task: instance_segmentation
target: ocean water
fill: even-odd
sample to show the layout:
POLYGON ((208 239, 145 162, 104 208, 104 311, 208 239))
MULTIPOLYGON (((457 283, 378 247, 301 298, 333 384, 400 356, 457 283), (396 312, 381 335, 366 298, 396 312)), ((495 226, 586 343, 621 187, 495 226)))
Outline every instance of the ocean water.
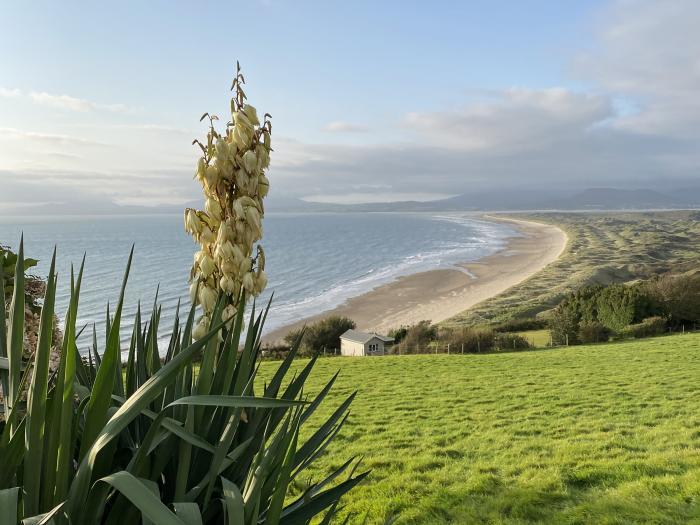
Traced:
MULTIPOLYGON (((265 329, 269 331, 339 305, 344 301, 404 275, 432 269, 453 267, 457 263, 476 260, 503 249, 507 238, 517 235, 516 231, 507 225, 480 220, 464 214, 390 213, 358 214, 269 214, 264 219, 264 239, 269 279, 268 289, 261 299, 266 299, 274 291, 274 299, 265 329)), ((53 246, 57 246, 57 312, 61 318, 67 308, 70 283, 70 265, 79 266, 82 255, 86 254, 85 272, 81 293, 78 324, 90 326, 79 342, 84 352, 91 341, 91 328, 94 323, 103 348, 106 304, 115 305, 131 245, 136 246, 126 294, 123 338, 128 338, 139 299, 145 314, 149 316, 158 285, 162 312, 160 337, 168 337, 178 299, 182 300, 184 316, 189 309, 187 277, 196 245, 184 232, 181 216, 155 215, 149 216, 0 218, 0 243, 16 249, 23 231, 26 256, 40 259, 32 274, 47 276, 53 246)))

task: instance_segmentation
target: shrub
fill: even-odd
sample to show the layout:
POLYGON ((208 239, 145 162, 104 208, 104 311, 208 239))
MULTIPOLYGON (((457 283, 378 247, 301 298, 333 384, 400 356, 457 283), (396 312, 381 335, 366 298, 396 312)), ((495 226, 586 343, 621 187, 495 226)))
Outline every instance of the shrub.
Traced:
POLYGON ((649 282, 647 286, 651 294, 658 302, 663 310, 664 314, 668 316, 672 325, 677 326, 687 323, 691 324, 700 323, 700 274, 693 275, 665 275, 649 282))
POLYGON ((530 318, 517 318, 492 325, 493 330, 500 332, 516 332, 542 329, 547 327, 547 323, 544 319, 530 318))
POLYGON ((531 346, 525 337, 516 334, 508 333, 496 333, 494 339, 494 348, 499 351, 518 350, 527 349, 531 346))
POLYGON ((410 327, 405 325, 403 325, 400 327, 389 331, 388 336, 394 338, 394 344, 400 343, 406 336, 410 327))
POLYGON ((337 316, 331 316, 310 325, 304 329, 294 330, 287 334, 285 341, 288 345, 292 345, 301 336, 301 346, 300 355, 305 355, 307 356, 322 352, 324 349, 330 351, 335 350, 340 348, 340 336, 349 329, 354 329, 356 326, 355 322, 345 317, 337 316))
POLYGON ((578 337, 578 341, 584 344, 604 342, 608 341, 613 332, 601 323, 596 321, 588 321, 590 322, 581 323, 579 327, 578 337))
POLYGON ((449 343, 452 350, 456 353, 461 352, 463 347, 465 352, 470 353, 487 352, 492 350, 494 346, 494 331, 489 328, 462 328, 464 329, 454 330, 448 333, 441 339, 441 343, 449 343))
POLYGON ((436 327, 432 325, 429 320, 424 320, 408 327, 405 335, 400 344, 394 346, 394 352, 407 353, 419 353, 428 351, 428 345, 437 338, 438 332, 436 327))
POLYGON ((640 323, 629 325, 622 330, 620 334, 622 337, 639 338, 651 337, 665 334, 667 327, 667 320, 662 317, 656 316, 645 319, 640 323))
POLYGON ((561 304, 553 310, 552 314, 548 319, 553 344, 557 345, 576 344, 578 341, 579 325, 579 321, 574 311, 565 304, 561 304))
MULTIPOLYGON (((5 309, 0 307, 0 354, 9 356, 9 369, 0 373, 7 417, 0 425, 0 496, 4 515, 25 519, 51 511, 57 519, 78 523, 134 523, 143 518, 156 523, 176 523, 178 515, 196 516, 201 523, 222 523, 225 505, 240 523, 253 524, 262 519, 278 524, 280 515, 298 519, 333 508, 339 497, 365 476, 349 476, 331 489, 327 484, 348 470, 347 464, 311 487, 296 501, 288 501, 288 487, 297 480, 343 424, 353 393, 317 431, 306 432, 307 440, 301 441, 300 430, 328 392, 324 388, 312 404, 302 404, 302 388, 316 360, 312 360, 285 388, 281 388, 297 349, 293 347, 259 397, 254 395, 263 314, 252 313, 245 342, 239 350, 244 309, 240 309, 229 329, 221 318, 225 303, 219 298, 212 313, 212 327, 202 338, 192 343, 195 311, 193 306, 183 326, 177 320, 162 364, 160 359, 157 332, 161 308, 155 308, 146 325, 138 311, 123 373, 119 337, 126 277, 109 326, 106 347, 86 366, 79 357, 76 342, 76 325, 82 268, 73 284, 64 330, 64 344, 57 374, 49 375, 49 351, 52 334, 56 278, 52 262, 41 312, 39 342, 31 364, 23 372, 22 351, 24 286, 21 272, 16 274, 7 338, 5 334, 5 309), (31 394, 25 406, 17 402, 25 382, 31 394), (201 356, 201 365, 192 364, 196 356, 201 356)), ((22 248, 20 244, 17 265, 23 264, 22 248)))

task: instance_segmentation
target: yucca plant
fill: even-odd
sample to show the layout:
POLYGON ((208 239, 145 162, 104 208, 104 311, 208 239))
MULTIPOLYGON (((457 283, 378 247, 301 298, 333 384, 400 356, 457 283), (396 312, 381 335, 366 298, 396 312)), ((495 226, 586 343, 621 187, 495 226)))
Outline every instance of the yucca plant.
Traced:
MULTIPOLYGON (((291 380, 285 380, 298 348, 297 344, 256 396, 260 334, 267 310, 251 314, 247 332, 242 340, 243 308, 239 310, 229 329, 221 316, 224 302, 219 300, 212 313, 212 327, 199 341, 191 342, 195 310, 193 306, 182 324, 177 315, 163 360, 157 337, 161 310, 156 301, 149 319, 144 321, 138 308, 125 364, 120 343, 123 302, 131 256, 113 316, 108 315, 105 346, 101 350, 94 334, 92 355, 84 360, 78 352, 76 322, 83 268, 71 280, 70 304, 65 316, 63 347, 58 370, 49 373, 49 354, 53 328, 56 284, 55 255, 49 272, 41 314, 39 341, 33 358, 26 364, 22 358, 24 272, 16 271, 6 332, 5 308, 0 308, 0 355, 9 360, 9 369, 0 368, 0 379, 5 398, 5 420, 0 423, 0 525, 22 523, 122 524, 126 523, 201 524, 307 523, 320 513, 327 524, 338 509, 338 500, 367 474, 354 475, 356 463, 351 459, 330 475, 306 487, 300 497, 290 501, 289 487, 326 447, 343 426, 354 394, 344 401, 322 425, 300 437, 300 431, 330 391, 336 376, 312 399, 305 398, 302 388, 314 365, 314 358, 291 380), (24 388, 28 388, 27 402, 20 402, 24 388)), ((24 262, 21 242, 16 263, 19 270, 24 262)))

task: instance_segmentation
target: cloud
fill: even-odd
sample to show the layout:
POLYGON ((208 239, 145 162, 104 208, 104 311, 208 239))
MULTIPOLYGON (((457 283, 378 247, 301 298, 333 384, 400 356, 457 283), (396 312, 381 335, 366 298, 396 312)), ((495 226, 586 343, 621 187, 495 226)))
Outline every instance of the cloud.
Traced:
POLYGON ((83 112, 87 112, 97 110, 102 110, 112 112, 126 112, 129 108, 122 104, 101 104, 87 100, 74 97, 67 95, 56 95, 43 92, 30 92, 29 96, 34 103, 59 109, 83 112))
POLYGON ((21 130, 16 128, 0 127, 0 140, 5 139, 32 141, 38 141, 44 143, 48 143, 56 145, 74 145, 83 146, 87 145, 94 146, 107 147, 107 144, 92 140, 79 137, 61 134, 55 134, 21 130))
POLYGON ((16 98, 21 96, 22 94, 21 90, 17 89, 10 89, 2 87, 0 87, 0 97, 3 98, 16 98))
POLYGON ((439 146, 469 151, 506 150, 510 151, 545 147, 553 142, 582 137, 594 125, 612 116, 612 104, 603 96, 573 92, 564 88, 536 89, 513 88, 504 91, 493 100, 474 104, 452 112, 409 113, 405 120, 406 125, 419 134, 421 140, 439 146))
POLYGON ((31 91, 26 93, 20 89, 0 87, 0 98, 15 98, 26 97, 35 104, 47 107, 78 112, 103 111, 122 113, 132 111, 129 107, 123 104, 103 104, 67 95, 58 95, 45 92, 31 91))
POLYGON ((695 0, 677 0, 673 2, 659 2, 647 0, 625 0, 616 2, 601 14, 602 23, 598 29, 596 50, 580 55, 575 62, 575 70, 579 76, 609 92, 633 102, 634 110, 616 121, 613 125, 631 132, 670 136, 697 140, 700 120, 700 36, 697 29, 700 25, 700 3, 695 0))
POLYGON ((363 133, 369 131, 369 129, 367 126, 341 121, 334 121, 324 126, 323 130, 328 132, 339 133, 363 133))

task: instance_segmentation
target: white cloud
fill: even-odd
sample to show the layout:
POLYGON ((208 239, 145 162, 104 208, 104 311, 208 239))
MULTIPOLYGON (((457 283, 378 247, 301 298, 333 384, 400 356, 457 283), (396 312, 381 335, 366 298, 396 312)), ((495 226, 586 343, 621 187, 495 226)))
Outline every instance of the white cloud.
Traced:
POLYGON ((343 133, 363 133, 369 131, 368 127, 363 125, 342 121, 334 121, 324 126, 323 130, 328 132, 343 133))
POLYGON ((495 150, 499 152, 546 147, 553 142, 583 136, 590 127, 612 116, 612 106, 605 97, 584 93, 577 93, 561 88, 542 89, 538 90, 519 88, 513 88, 503 92, 494 100, 473 104, 462 109, 448 112, 410 113, 405 120, 407 126, 416 131, 423 140, 439 146, 474 151, 495 150))
POLYGON ((29 96, 34 103, 54 108, 82 112, 87 112, 97 110, 101 110, 113 112, 124 112, 128 111, 128 107, 122 104, 101 104, 87 100, 74 97, 67 95, 56 95, 43 92, 30 92, 29 96))
POLYGON ((22 95, 22 91, 18 89, 10 89, 2 87, 0 87, 0 97, 3 98, 17 98, 21 96, 22 95))

